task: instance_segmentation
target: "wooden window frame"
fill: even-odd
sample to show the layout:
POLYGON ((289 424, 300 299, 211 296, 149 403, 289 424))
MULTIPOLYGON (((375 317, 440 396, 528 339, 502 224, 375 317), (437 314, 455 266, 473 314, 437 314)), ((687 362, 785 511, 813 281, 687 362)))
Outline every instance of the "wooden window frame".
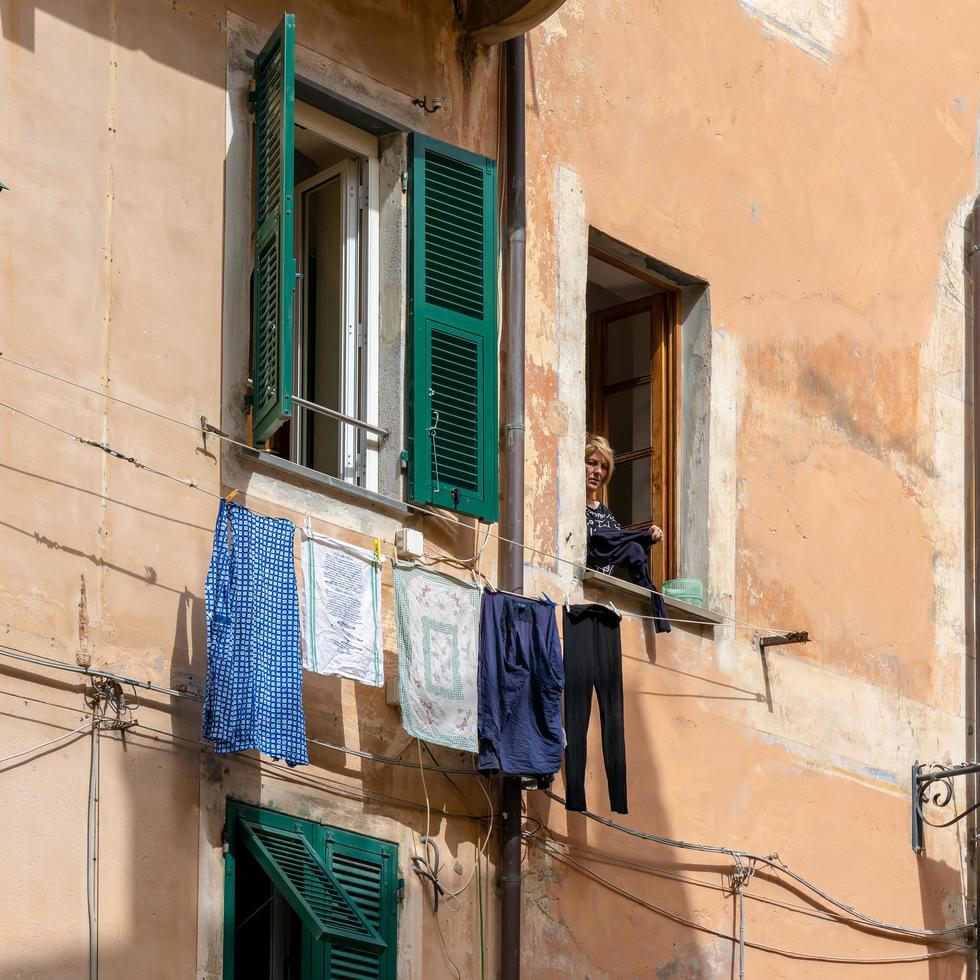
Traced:
MULTIPOLYGON (((677 519, 677 455, 680 415, 680 371, 678 314, 680 293, 653 277, 639 276, 635 270, 590 249, 590 254, 650 282, 652 287, 663 291, 591 313, 588 327, 588 371, 590 398, 589 431, 608 436, 606 400, 609 394, 646 382, 651 386, 651 440, 649 448, 618 453, 614 453, 614 462, 618 464, 649 456, 651 460, 651 522, 663 528, 663 543, 651 554, 652 574, 658 584, 677 575, 680 561, 677 519), (652 325, 650 372, 613 385, 605 385, 606 371, 604 334, 608 323, 651 307, 657 298, 662 304, 661 341, 656 342, 657 328, 652 325), (659 434, 655 432, 655 419, 657 412, 663 420, 659 434), (657 482, 661 488, 662 505, 656 505, 657 482)), ((603 491, 603 503, 608 501, 607 486, 603 491)))

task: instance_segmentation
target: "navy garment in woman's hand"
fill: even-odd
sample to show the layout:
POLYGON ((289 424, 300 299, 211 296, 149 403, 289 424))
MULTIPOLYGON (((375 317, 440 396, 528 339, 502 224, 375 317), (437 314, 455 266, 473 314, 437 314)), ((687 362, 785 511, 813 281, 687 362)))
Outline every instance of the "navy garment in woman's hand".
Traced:
POLYGON ((588 567, 600 568, 618 565, 624 569, 635 584, 651 590, 651 614, 654 618, 656 633, 671 632, 663 597, 651 580, 648 568, 647 554, 653 542, 649 528, 633 531, 626 531, 609 528, 597 528, 587 537, 588 567))

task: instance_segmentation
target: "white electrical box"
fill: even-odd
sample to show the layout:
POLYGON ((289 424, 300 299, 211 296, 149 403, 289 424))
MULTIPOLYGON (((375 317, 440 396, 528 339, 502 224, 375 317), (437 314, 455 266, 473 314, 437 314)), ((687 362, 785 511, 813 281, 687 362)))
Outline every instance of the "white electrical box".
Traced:
POLYGON ((408 528, 400 528, 395 531, 394 541, 396 550, 399 558, 416 559, 423 557, 424 545, 424 537, 421 531, 408 528))

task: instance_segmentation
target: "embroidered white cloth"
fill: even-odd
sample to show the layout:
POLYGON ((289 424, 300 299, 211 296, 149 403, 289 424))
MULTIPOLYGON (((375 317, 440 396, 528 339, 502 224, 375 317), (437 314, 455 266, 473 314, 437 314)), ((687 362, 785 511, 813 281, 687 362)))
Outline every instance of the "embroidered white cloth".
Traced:
POLYGON ((406 564, 396 564, 394 569, 399 667, 399 686, 403 725, 408 734, 426 741, 465 751, 476 752, 478 748, 477 723, 477 681, 480 593, 478 588, 454 578, 406 564))
POLYGON ((308 529, 303 531, 302 552, 303 585, 301 593, 303 667, 310 671, 349 678, 377 688, 384 685, 384 672, 381 624, 381 576, 380 563, 373 552, 336 539, 311 533, 308 529))

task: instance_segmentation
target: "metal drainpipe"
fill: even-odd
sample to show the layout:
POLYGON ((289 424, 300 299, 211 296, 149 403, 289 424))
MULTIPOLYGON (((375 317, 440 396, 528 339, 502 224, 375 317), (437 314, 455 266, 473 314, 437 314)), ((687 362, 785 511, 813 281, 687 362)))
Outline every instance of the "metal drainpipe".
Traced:
MULTIPOLYGON (((973 292, 972 352, 973 360, 972 400, 970 407, 972 430, 973 470, 972 514, 974 543, 973 568, 974 635, 974 650, 976 654, 980 626, 980 499, 980 441, 978 403, 980 395, 980 201, 976 201, 973 210, 972 284, 973 292)), ((973 749, 973 761, 980 760, 980 716, 980 674, 975 656, 974 661, 973 749)), ((977 918, 974 941, 980 954, 980 854, 978 850, 978 841, 975 835, 973 852, 974 878, 974 899, 977 905, 977 918)), ((975 797, 980 797, 980 777, 974 777, 978 780, 975 797)))
MULTIPOLYGON (((507 41, 504 46, 506 89, 505 105, 506 127, 506 182, 504 198, 507 229, 505 318, 502 349, 504 401, 504 460, 503 505, 500 536, 517 544, 500 540, 498 554, 500 588, 514 592, 523 592, 525 393, 525 255, 526 231, 525 182, 525 37, 521 35, 507 41)), ((503 778, 503 844, 501 884, 501 932, 500 975, 504 980, 516 980, 520 977, 522 898, 521 865, 521 818, 522 786, 520 777, 503 778)))

